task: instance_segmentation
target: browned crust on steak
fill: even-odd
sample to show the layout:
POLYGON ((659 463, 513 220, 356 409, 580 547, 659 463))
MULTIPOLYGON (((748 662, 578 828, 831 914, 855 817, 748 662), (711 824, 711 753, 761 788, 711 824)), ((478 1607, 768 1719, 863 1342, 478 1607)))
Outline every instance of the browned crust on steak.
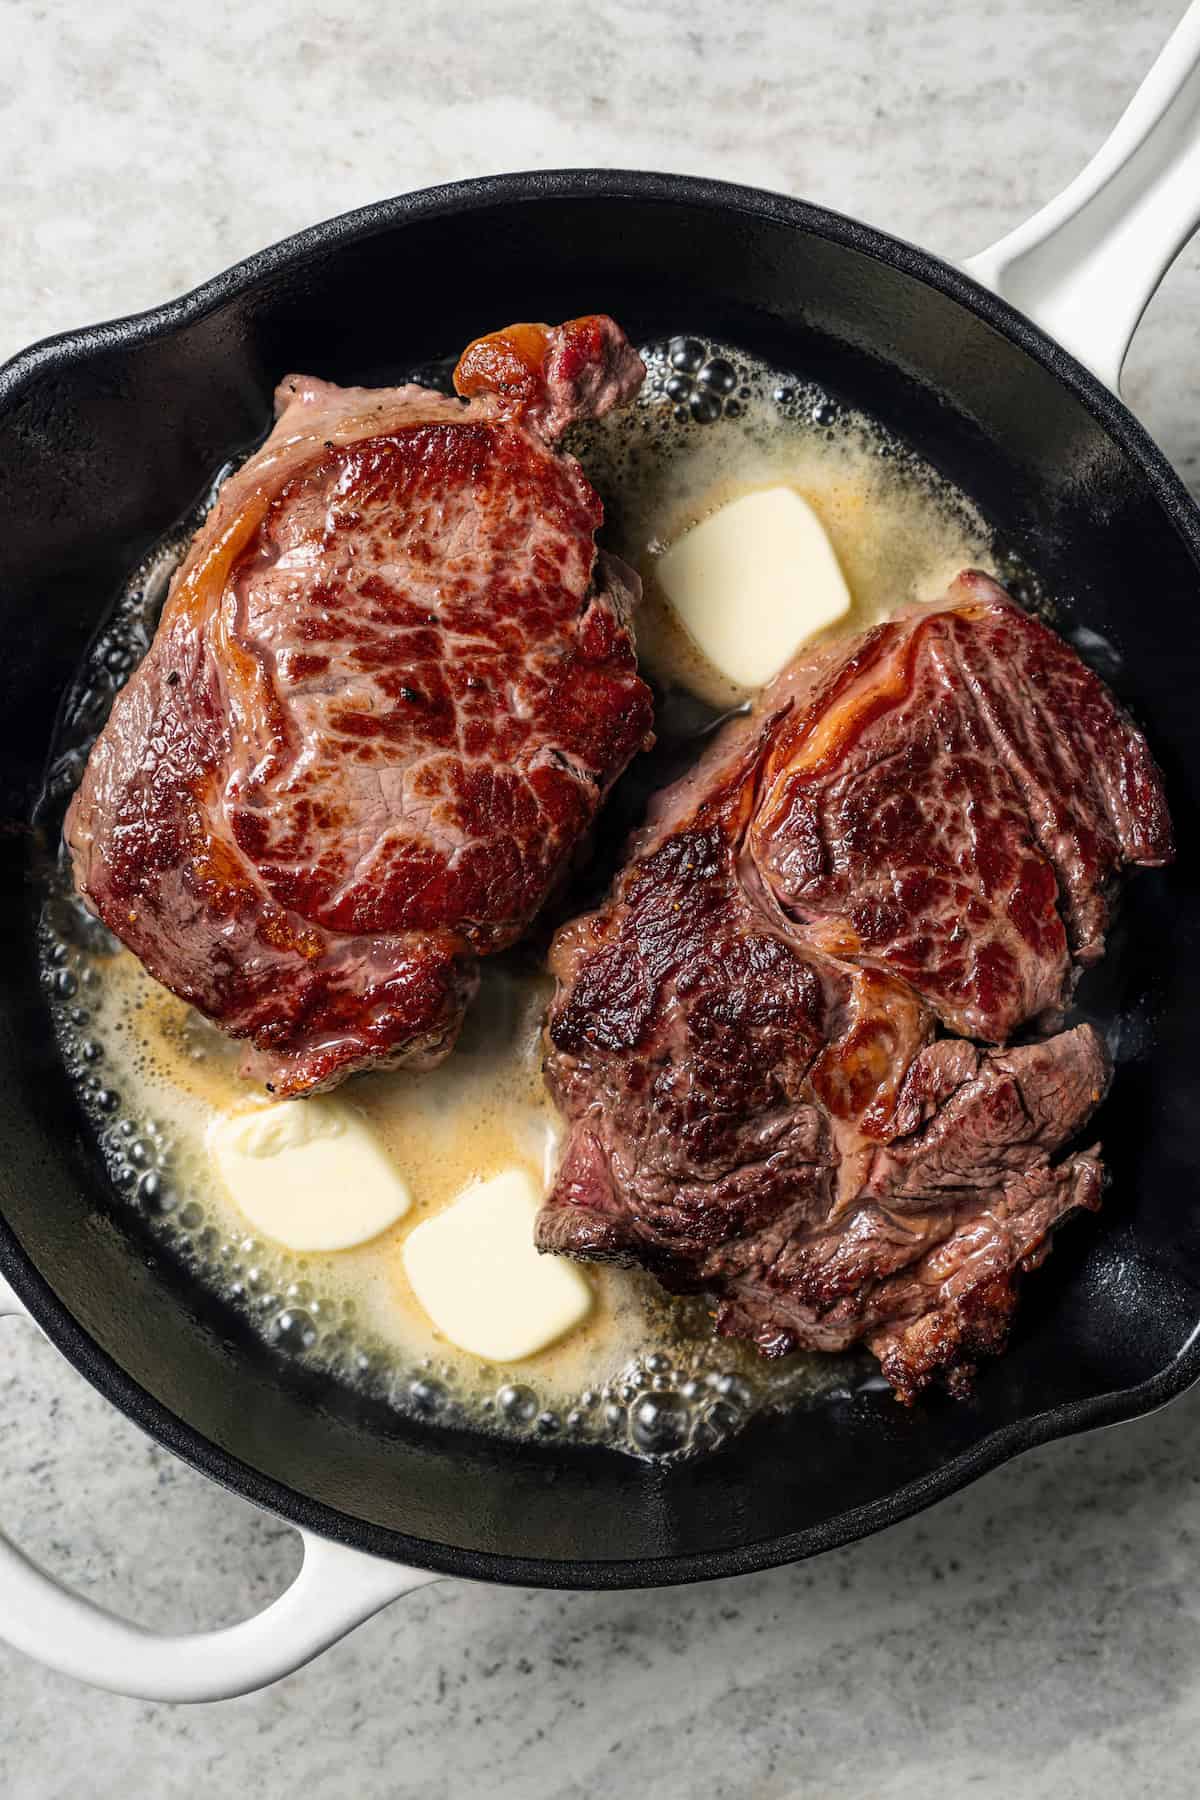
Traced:
POLYGON ((641 587, 635 574, 594 547, 603 509, 577 463, 549 445, 568 417, 599 413, 635 391, 643 365, 612 321, 594 318, 543 331, 541 370, 516 397, 482 390, 470 404, 422 388, 346 389, 299 375, 279 387, 276 426, 263 448, 226 482, 174 580, 151 651, 117 698, 65 821, 77 887, 89 905, 162 983, 249 1045, 244 1070, 281 1095, 310 1093, 367 1066, 427 1067, 449 1052, 477 981, 477 960, 516 941, 554 888, 617 774, 650 737, 652 699, 637 670, 631 615, 641 587))
POLYGON ((989 578, 970 571, 953 584, 942 607, 912 609, 854 641, 815 650, 768 689, 754 715, 730 724, 691 773, 658 798, 605 905, 558 934, 550 960, 559 985, 547 1027, 546 1079, 568 1125, 560 1171, 536 1226, 540 1249, 640 1263, 672 1290, 713 1293, 719 1333, 749 1339, 764 1356, 868 1343, 900 1398, 909 1400, 935 1378, 962 1392, 979 1357, 1004 1347, 1022 1275, 1043 1260, 1057 1224, 1100 1203, 1104 1177, 1098 1149, 1071 1151, 1111 1080, 1107 1048, 1090 1026, 990 1050, 1030 1023, 1054 1033, 1080 965, 1098 956, 1119 876, 1128 865, 1168 861, 1173 845, 1161 781, 1143 739, 1110 694, 1061 639, 1017 608, 989 578))

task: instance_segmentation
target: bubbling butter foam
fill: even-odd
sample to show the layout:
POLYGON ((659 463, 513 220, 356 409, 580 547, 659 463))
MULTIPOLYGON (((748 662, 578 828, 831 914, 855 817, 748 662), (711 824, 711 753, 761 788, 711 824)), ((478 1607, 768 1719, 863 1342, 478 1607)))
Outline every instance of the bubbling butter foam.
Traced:
POLYGON ((742 703, 751 694, 708 663, 677 622, 656 581, 657 560, 685 533, 742 495, 782 484, 792 487, 811 507, 825 529, 852 597, 851 611, 828 635, 856 634, 908 602, 936 600, 966 565, 1000 575, 991 531, 973 504, 892 433, 811 383, 800 382, 726 345, 679 336, 644 348, 648 376, 638 404, 576 428, 567 439, 606 502, 607 538, 642 574, 645 593, 637 624, 640 656, 661 682, 678 684, 719 708, 742 703))
MULTIPOLYGON (((715 1448, 761 1410, 810 1403, 872 1379, 866 1356, 795 1356, 767 1366, 743 1346, 714 1340, 706 1300, 670 1299, 642 1272, 585 1266, 592 1304, 584 1322, 553 1346, 509 1366, 488 1366, 439 1337, 405 1279, 402 1244, 473 1184, 518 1171, 541 1186, 552 1169, 559 1124, 541 1078, 541 1026, 552 985, 531 954, 520 951, 485 962, 480 994, 452 1056, 436 1071, 362 1074, 340 1089, 393 1163, 413 1202, 407 1213, 369 1242, 338 1251, 293 1253, 252 1230, 216 1173, 206 1143, 215 1121, 244 1109, 251 1092, 237 1075, 238 1047, 154 982, 72 896, 65 862, 48 886, 41 931, 42 973, 64 1060, 107 1162, 118 1207, 134 1212, 165 1249, 245 1316, 276 1350, 411 1415, 519 1436, 600 1442, 639 1456, 667 1457, 715 1448)), ((606 543, 640 568, 647 591, 637 624, 642 662, 662 694, 659 752, 622 786, 635 795, 675 773, 720 711, 749 697, 701 657, 657 591, 654 565, 668 544, 737 495, 785 483, 808 501, 828 533, 853 599, 841 630, 856 632, 907 601, 935 598, 968 563, 1011 577, 979 513, 903 444, 830 396, 728 346, 679 336, 644 348, 649 379, 633 407, 573 431, 569 443, 607 503, 606 543)), ((49 815, 69 798, 113 696, 148 647, 171 573, 217 488, 194 515, 141 566, 96 639, 65 710, 47 792, 49 815)), ((602 890, 621 838, 608 827, 609 866, 589 872, 590 891, 602 890)), ((620 788, 609 811, 619 825, 637 809, 620 788)))

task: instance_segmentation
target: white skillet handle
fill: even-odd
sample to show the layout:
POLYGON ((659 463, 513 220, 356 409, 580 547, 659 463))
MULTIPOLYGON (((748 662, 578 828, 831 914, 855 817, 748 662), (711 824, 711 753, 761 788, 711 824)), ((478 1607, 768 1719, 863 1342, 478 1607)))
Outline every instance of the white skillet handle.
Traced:
MULTIPOLYGON (((0 1535, 0 1635, 17 1649, 64 1674, 122 1695, 169 1702, 213 1701, 257 1690, 299 1668, 400 1595, 436 1579, 435 1575, 379 1560, 301 1530, 305 1553, 301 1570, 289 1588, 257 1616, 230 1627, 188 1635, 159 1634, 120 1619, 64 1588, 0 1535)), ((30 1315, 0 1278, 0 1315, 30 1315)))
POLYGON ((964 265, 968 273, 1030 317, 1111 388, 1117 390, 1125 354, 1144 309, 1170 264, 1200 223, 1200 0, 1194 0, 1109 138, 1078 177, 1036 215, 964 265))

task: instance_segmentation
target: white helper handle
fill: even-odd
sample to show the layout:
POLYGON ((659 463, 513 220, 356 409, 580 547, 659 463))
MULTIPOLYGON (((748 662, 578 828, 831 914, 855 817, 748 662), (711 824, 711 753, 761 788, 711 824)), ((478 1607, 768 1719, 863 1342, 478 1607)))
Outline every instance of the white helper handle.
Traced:
POLYGON ((1071 184, 1029 220, 964 264, 966 272, 1029 317, 1116 392, 1126 353, 1144 309, 1173 260, 1200 223, 1200 0, 1194 0, 1106 142, 1071 184))
MULTIPOLYGON (((0 1635, 17 1649, 66 1675, 125 1696, 168 1702, 213 1701, 255 1691, 296 1670, 401 1595, 436 1579, 438 1575, 378 1559, 301 1530, 305 1556, 300 1572, 286 1591, 257 1616, 229 1627, 187 1635, 160 1634, 127 1622, 67 1589, 37 1567, 0 1534, 0 1635)), ((0 1316, 32 1317, 0 1277, 0 1316)))

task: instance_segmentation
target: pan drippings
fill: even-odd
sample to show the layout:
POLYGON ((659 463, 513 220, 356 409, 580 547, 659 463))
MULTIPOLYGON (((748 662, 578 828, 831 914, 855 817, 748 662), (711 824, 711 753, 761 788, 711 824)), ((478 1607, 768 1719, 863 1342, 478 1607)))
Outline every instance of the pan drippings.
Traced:
MULTIPOLYGON (((335 1253, 294 1255, 253 1236, 213 1176, 204 1141, 211 1119, 245 1099, 237 1046, 155 983, 73 899, 65 865, 48 892, 42 926, 43 973, 64 1059, 100 1143, 120 1205, 137 1213, 158 1242, 247 1317, 276 1349, 414 1415, 519 1435, 598 1441, 647 1457, 713 1448, 764 1407, 797 1404, 862 1381, 867 1365, 855 1358, 794 1357, 771 1367, 734 1345, 714 1342, 704 1299, 672 1301, 641 1273, 588 1267, 595 1302, 589 1320, 558 1345, 509 1368, 488 1368, 438 1338, 405 1283, 399 1247, 410 1229, 449 1203, 470 1182, 520 1167, 540 1181, 554 1156, 557 1122, 540 1077, 540 1023, 550 988, 532 949, 491 960, 457 1049, 441 1068, 419 1077, 400 1071, 357 1077, 339 1092, 365 1116, 408 1183, 415 1203, 406 1218, 367 1245, 335 1253)), ((800 383, 730 347, 680 335, 644 349, 650 375, 637 405, 576 431, 570 444, 607 503, 606 543, 641 569, 647 592, 637 627, 644 666, 661 691, 659 749, 632 769, 614 796, 577 904, 601 891, 645 794, 677 771, 718 714, 748 698, 702 660, 676 625, 653 580, 656 557, 678 534, 742 491, 786 481, 809 501, 831 537, 854 601, 841 629, 855 632, 901 603, 937 594, 963 565, 997 568, 988 530, 974 509, 901 443, 813 386, 800 383)), ((64 717, 52 768, 51 799, 65 805, 114 694, 147 648, 168 581, 203 508, 137 572, 93 646, 64 717)))

